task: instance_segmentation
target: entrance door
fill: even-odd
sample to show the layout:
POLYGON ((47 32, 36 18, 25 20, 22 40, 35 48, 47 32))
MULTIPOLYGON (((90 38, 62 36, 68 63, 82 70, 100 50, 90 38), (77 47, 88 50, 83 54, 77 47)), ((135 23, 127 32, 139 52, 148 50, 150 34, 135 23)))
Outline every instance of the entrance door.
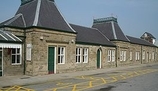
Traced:
POLYGON ((99 48, 97 51, 97 68, 101 68, 101 52, 99 48))
POLYGON ((49 74, 53 74, 55 71, 54 72, 55 66, 54 68, 55 64, 55 60, 54 62, 55 58, 55 47, 49 47, 48 50, 48 70, 49 74))
POLYGON ((3 61, 2 58, 2 48, 0 48, 0 75, 1 77, 3 73, 1 72, 3 72, 2 65, 3 65, 2 62, 3 61))

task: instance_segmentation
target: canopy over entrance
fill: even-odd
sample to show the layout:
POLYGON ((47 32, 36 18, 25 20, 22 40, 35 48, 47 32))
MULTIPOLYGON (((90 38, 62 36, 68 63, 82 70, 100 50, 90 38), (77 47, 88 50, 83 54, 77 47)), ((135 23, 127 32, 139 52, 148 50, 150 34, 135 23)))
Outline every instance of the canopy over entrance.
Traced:
POLYGON ((10 32, 2 30, 0 30, 0 48, 21 48, 22 40, 10 32))
POLYGON ((17 44, 7 43, 0 43, 0 48, 21 48, 21 44, 17 44))

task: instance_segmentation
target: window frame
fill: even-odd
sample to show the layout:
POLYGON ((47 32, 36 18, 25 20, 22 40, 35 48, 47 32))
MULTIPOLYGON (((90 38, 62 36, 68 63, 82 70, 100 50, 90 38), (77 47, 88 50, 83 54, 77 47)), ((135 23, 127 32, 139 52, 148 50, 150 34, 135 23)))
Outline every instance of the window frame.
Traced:
POLYGON ((120 61, 126 61, 126 57, 127 56, 126 52, 127 54, 126 50, 122 50, 121 52, 120 50, 120 61))
POLYGON ((133 53, 134 52, 130 51, 130 61, 133 60, 133 53))
POLYGON ((140 60, 140 53, 141 52, 137 51, 135 57, 137 62, 138 61, 140 60))
POLYGON ((146 53, 147 52, 143 51, 142 56, 142 60, 145 60, 145 57, 146 53))
POLYGON ((114 62, 115 62, 115 57, 116 51, 114 50, 110 50, 112 51, 111 54, 112 52, 111 61, 114 62))
POLYGON ((21 48, 13 48, 12 47, 11 54, 11 64, 14 65, 21 65, 22 63, 22 61, 21 58, 22 60, 21 55, 22 55, 21 52, 21 48), (13 62, 13 56, 15 56, 14 64, 13 62), (13 53, 13 50, 15 49, 15 53, 13 53), (19 57, 19 64, 18 61, 18 55, 19 57), (18 49, 19 49, 19 53, 18 50, 18 49))
POLYGON ((78 47, 77 49, 76 47, 76 63, 81 63, 82 59, 81 56, 82 58, 82 48, 78 47))
POLYGON ((58 48, 58 64, 65 64, 65 50, 66 48, 61 46, 59 47, 58 48))
POLYGON ((108 62, 111 62, 111 50, 108 50, 108 62))
POLYGON ((108 52, 108 58, 107 56, 108 62, 115 62, 115 53, 116 51, 112 49, 109 49, 108 52))
POLYGON ((82 59, 83 63, 88 63, 89 59, 88 61, 88 48, 83 48, 83 61, 82 59))
POLYGON ((156 59, 155 58, 155 52, 152 52, 152 60, 156 59))

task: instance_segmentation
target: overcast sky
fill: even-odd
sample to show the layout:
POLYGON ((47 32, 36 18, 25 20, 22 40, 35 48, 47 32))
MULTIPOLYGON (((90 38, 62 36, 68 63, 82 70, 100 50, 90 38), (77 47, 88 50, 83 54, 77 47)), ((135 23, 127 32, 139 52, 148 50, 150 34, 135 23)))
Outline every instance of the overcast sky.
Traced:
MULTIPOLYGON (((148 32, 152 34, 158 39, 158 0, 55 0, 57 6, 66 20, 67 20, 67 22, 75 24, 84 26, 91 27, 93 23, 93 19, 106 17, 113 16, 118 18, 118 22, 121 28, 125 35, 128 35, 136 37, 140 37, 143 33, 148 32)), ((21 0, 1 0, 0 5, 0 22, 4 21, 12 17, 16 12, 19 6, 20 6, 21 0)))

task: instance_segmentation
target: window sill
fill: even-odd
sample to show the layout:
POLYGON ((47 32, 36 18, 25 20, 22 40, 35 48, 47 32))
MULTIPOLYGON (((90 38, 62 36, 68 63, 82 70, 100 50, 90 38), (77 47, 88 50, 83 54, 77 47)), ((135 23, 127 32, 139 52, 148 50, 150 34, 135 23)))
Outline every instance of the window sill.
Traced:
POLYGON ((21 63, 14 63, 16 64, 12 64, 10 65, 16 66, 17 65, 21 65, 21 63))
POLYGON ((82 62, 86 64, 87 63, 89 62, 82 62))
POLYGON ((57 63, 60 65, 66 64, 64 63, 57 63))

